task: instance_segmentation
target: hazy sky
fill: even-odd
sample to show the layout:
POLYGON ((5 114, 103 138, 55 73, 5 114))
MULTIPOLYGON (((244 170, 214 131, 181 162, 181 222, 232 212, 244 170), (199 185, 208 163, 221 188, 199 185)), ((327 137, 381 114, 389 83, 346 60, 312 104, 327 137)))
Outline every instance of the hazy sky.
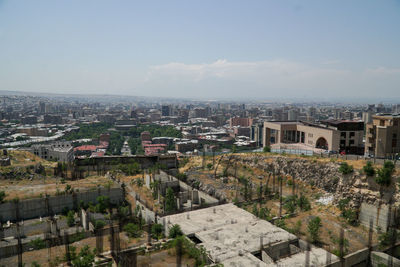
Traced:
POLYGON ((9 90, 64 93, 122 94, 148 96, 197 97, 205 98, 224 97, 257 97, 264 100, 273 97, 328 98, 370 96, 379 99, 383 97, 400 98, 400 0, 370 0, 262 1, 183 0, 179 1, 164 0, 156 1, 80 1, 32 1, 0 0, 0 90, 9 90))

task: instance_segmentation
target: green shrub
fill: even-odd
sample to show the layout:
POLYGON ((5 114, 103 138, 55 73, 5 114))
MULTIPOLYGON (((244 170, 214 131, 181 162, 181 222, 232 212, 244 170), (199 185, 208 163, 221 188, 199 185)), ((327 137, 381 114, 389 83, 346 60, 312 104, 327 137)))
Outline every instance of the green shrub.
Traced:
POLYGON ((320 217, 317 216, 310 220, 310 221, 308 224, 308 225, 307 229, 310 236, 310 239, 312 243, 316 243, 319 242, 320 238, 320 229, 322 226, 321 220, 320 217))
POLYGON ((104 227, 106 224, 106 222, 102 220, 96 220, 94 224, 94 228, 96 229, 100 229, 104 227))
POLYGON ((187 175, 184 173, 179 173, 176 175, 176 179, 177 178, 182 181, 185 182, 187 181, 187 175))
POLYGON ((69 250, 73 252, 71 253, 70 254, 71 258, 72 266, 83 267, 88 267, 93 266, 93 265, 95 258, 95 250, 90 250, 89 246, 85 245, 81 250, 79 254, 76 254, 76 247, 71 246, 69 250))
POLYGON ((67 217, 67 224, 69 227, 73 227, 71 226, 75 225, 75 217, 74 219, 75 212, 71 210, 69 212, 68 210, 67 217))
POLYGON ((347 162, 342 162, 340 165, 339 169, 339 173, 340 171, 341 173, 347 175, 345 174, 349 174, 353 172, 353 166, 348 164, 347 162))
POLYGON ((259 218, 269 221, 272 219, 270 214, 270 210, 269 209, 265 207, 261 207, 258 213, 259 218))
POLYGON ((179 236, 182 236, 183 234, 183 233, 179 225, 178 224, 174 224, 176 225, 173 225, 169 231, 169 236, 167 237, 171 238, 175 238, 179 236))
POLYGON ((398 241, 400 236, 396 229, 390 228, 387 232, 383 233, 378 236, 379 243, 379 247, 382 249, 393 244, 398 241))
POLYGON ((38 250, 42 249, 46 247, 46 244, 44 240, 40 238, 38 238, 31 240, 29 243, 29 244, 34 250, 38 250))
POLYGON ((366 175, 371 177, 375 175, 375 170, 372 164, 372 162, 368 161, 364 167, 363 166, 363 170, 366 175))
POLYGON ((153 224, 151 228, 151 234, 153 238, 158 240, 159 239, 163 237, 163 226, 160 224, 153 224))
POLYGON ((109 209, 111 205, 110 202, 110 198, 107 196, 98 196, 96 200, 97 200, 97 205, 95 207, 95 211, 99 213, 105 213, 107 209, 109 209))
POLYGON ((137 238, 141 236, 141 231, 139 226, 133 223, 127 223, 123 228, 123 229, 127 234, 130 238, 137 238))
POLYGON ((263 149, 263 151, 264 153, 271 152, 271 148, 269 146, 265 146, 263 149))
POLYGON ((302 195, 301 194, 297 201, 297 204, 299 208, 303 211, 307 211, 311 209, 311 205, 310 202, 306 196, 302 195))
POLYGON ((377 176, 375 179, 376 183, 377 183, 380 185, 389 186, 391 183, 392 174, 394 173, 395 167, 392 161, 385 161, 383 167, 377 170, 377 176))
POLYGON ((283 206, 288 213, 291 214, 295 212, 297 207, 297 197, 295 196, 289 196, 284 200, 284 204, 283 206))
POLYGON ((284 219, 279 219, 275 221, 274 224, 274 225, 283 229, 287 229, 286 224, 284 219))
POLYGON ((165 208, 166 212, 171 212, 176 211, 177 207, 176 206, 176 199, 174 193, 174 192, 171 187, 168 187, 166 192, 165 201, 165 208))

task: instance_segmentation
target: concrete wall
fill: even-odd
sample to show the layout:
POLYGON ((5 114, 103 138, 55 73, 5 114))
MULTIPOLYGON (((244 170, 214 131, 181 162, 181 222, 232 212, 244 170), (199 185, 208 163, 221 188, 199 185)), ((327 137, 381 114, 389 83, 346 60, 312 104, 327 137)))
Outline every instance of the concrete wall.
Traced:
POLYGON ((108 156, 95 158, 83 159, 75 159, 75 165, 82 167, 91 166, 95 168, 99 167, 100 170, 107 170, 111 169, 113 165, 122 164, 126 164, 136 162, 140 164, 143 169, 151 168, 157 163, 167 167, 169 169, 177 167, 177 160, 175 155, 165 155, 153 156, 137 155, 132 156, 108 156))
POLYGON ((382 231, 386 231, 386 230, 388 226, 388 221, 390 216, 392 223, 394 220, 394 211, 390 212, 391 215, 389 216, 389 208, 387 205, 383 205, 377 206, 365 203, 362 203, 359 216, 359 220, 361 224, 368 228, 369 228, 370 222, 371 218, 372 219, 373 225, 373 229, 376 231, 378 225, 380 227, 382 231))
POLYGON ((90 202, 95 203, 98 196, 109 196, 112 204, 117 204, 125 199, 121 188, 109 188, 111 189, 102 188, 97 190, 56 196, 52 196, 47 198, 38 198, 20 201, 16 203, 12 202, 7 202, 0 205, 0 217, 2 221, 16 221, 17 219, 22 220, 48 216, 54 214, 60 214, 65 207, 72 209, 77 207, 82 200, 86 205, 90 202))
POLYGON ((386 253, 373 251, 371 254, 371 263, 372 267, 391 266, 396 267, 400 267, 400 260, 387 254, 386 253))

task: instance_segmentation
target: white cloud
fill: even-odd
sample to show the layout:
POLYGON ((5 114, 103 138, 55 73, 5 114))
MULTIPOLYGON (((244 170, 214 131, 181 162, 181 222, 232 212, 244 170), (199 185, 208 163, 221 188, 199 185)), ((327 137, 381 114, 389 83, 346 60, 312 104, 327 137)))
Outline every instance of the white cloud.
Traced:
POLYGON ((276 97, 284 94, 296 94, 297 96, 312 95, 316 90, 333 88, 342 86, 340 82, 350 75, 349 71, 331 68, 317 68, 296 62, 281 60, 246 62, 233 62, 223 59, 211 63, 193 64, 187 64, 174 62, 150 67, 146 80, 149 85, 160 80, 166 86, 173 88, 178 88, 183 86, 188 89, 201 89, 211 95, 215 94, 219 97, 223 97, 229 87, 230 95, 238 97, 245 91, 248 96, 272 96, 276 97), (223 91, 221 95, 217 93, 223 91))

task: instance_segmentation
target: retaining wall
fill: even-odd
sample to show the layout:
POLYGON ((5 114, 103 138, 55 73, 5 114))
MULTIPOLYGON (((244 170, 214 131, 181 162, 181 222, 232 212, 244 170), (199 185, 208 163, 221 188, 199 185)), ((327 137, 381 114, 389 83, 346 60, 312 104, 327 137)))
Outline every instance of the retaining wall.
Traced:
POLYGON ((37 198, 19 201, 20 202, 7 202, 0 205, 0 217, 2 221, 15 221, 31 219, 41 217, 50 216, 56 214, 60 214, 65 207, 69 209, 77 208, 81 201, 86 204, 90 202, 95 203, 98 196, 108 196, 111 203, 116 204, 122 202, 124 198, 122 189, 118 187, 119 188, 102 188, 92 191, 82 192, 55 196, 51 196, 46 198, 37 198))

